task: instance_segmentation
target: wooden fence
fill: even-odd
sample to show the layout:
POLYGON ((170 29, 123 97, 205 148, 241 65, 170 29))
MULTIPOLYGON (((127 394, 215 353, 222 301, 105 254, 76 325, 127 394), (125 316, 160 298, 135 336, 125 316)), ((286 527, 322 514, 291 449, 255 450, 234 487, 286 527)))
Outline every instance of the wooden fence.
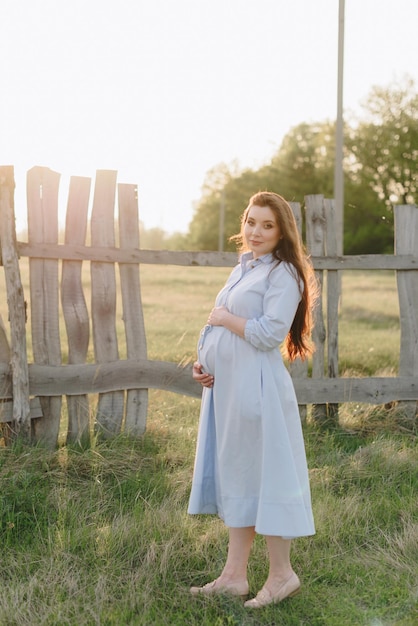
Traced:
MULTIPOLYGON (((159 264, 193 266, 233 266, 238 259, 235 253, 147 251, 139 249, 139 223, 136 185, 117 184, 115 171, 98 171, 95 182, 90 227, 91 245, 86 244, 91 179, 82 177, 71 177, 68 197, 64 243, 58 243, 58 195, 60 174, 37 166, 27 173, 28 243, 17 241, 15 229, 13 167, 0 167, 0 243, 6 283, 10 328, 9 334, 0 318, 0 421, 6 436, 17 436, 52 447, 56 446, 62 411, 62 397, 66 395, 68 410, 68 442, 89 442, 92 411, 89 396, 99 394, 94 428, 103 436, 110 437, 123 429, 133 435, 141 435, 146 427, 148 388, 157 388, 198 397, 202 388, 192 380, 190 368, 167 362, 148 360, 141 300, 139 264, 159 264), (19 257, 29 257, 30 277, 30 310, 33 362, 28 363, 26 337, 26 295, 22 288, 19 257), (127 357, 120 360, 116 328, 116 264, 119 268, 127 357), (63 363, 60 341, 59 302, 60 297, 68 341, 68 362, 63 363), (91 290, 90 320, 82 279, 82 262, 90 262, 91 290), (118 200, 118 247, 115 232, 115 207, 116 191, 118 200), (91 326, 95 362, 88 362, 91 326)), ((327 273, 326 312, 321 297, 316 311, 315 342, 317 346, 309 378, 306 363, 296 362, 291 369, 302 417, 308 404, 313 404, 316 419, 327 419, 329 408, 344 402, 383 403, 401 400, 407 414, 415 420, 418 391, 418 208, 410 205, 395 208, 395 255, 337 256, 334 224, 334 202, 314 194, 305 198, 307 243, 320 284, 327 273), (396 270, 400 309, 401 339, 399 377, 347 378, 338 376, 338 328, 339 270, 396 270)), ((300 205, 292 204, 299 226, 303 222, 300 205)))

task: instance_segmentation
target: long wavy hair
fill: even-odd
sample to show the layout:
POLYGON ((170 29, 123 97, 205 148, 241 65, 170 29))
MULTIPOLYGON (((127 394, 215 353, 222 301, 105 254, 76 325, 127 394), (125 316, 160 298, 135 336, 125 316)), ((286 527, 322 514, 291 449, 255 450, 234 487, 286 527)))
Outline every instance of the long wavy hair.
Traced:
POLYGON ((244 228, 248 218, 249 211, 252 206, 269 207, 273 213, 280 232, 280 238, 272 254, 279 262, 284 261, 292 265, 298 273, 301 297, 291 328, 286 338, 285 345, 288 358, 292 361, 298 356, 303 360, 313 352, 314 348, 311 338, 313 323, 313 317, 312 312, 314 304, 318 296, 318 289, 313 268, 300 237, 295 218, 291 208, 284 198, 273 192, 262 191, 257 193, 250 198, 248 205, 241 217, 241 229, 239 234, 230 238, 237 243, 241 253, 248 251, 244 235, 244 228))

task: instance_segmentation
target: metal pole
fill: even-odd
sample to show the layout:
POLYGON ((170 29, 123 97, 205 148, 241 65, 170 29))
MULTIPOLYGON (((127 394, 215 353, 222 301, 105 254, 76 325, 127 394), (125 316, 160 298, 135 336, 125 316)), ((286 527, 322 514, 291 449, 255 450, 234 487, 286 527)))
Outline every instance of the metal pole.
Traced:
POLYGON ((337 103, 336 136, 335 157, 334 190, 336 217, 337 241, 337 252, 339 255, 343 254, 344 211, 344 187, 343 164, 343 82, 344 56, 344 26, 345 0, 339 0, 339 17, 338 40, 338 70, 337 103))

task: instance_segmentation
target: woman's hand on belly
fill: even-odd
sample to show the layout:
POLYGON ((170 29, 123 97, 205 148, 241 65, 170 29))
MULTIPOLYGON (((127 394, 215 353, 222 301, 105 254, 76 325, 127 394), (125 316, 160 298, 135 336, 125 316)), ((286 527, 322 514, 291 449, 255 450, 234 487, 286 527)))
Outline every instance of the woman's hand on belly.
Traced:
POLYGON ((208 324, 215 326, 222 326, 244 339, 245 336, 245 327, 248 319, 232 314, 225 306, 213 307, 209 315, 208 324))
POLYGON ((193 365, 192 375, 195 380, 205 387, 212 388, 214 383, 214 376, 210 374, 206 373, 202 371, 202 367, 200 363, 196 361, 193 365))

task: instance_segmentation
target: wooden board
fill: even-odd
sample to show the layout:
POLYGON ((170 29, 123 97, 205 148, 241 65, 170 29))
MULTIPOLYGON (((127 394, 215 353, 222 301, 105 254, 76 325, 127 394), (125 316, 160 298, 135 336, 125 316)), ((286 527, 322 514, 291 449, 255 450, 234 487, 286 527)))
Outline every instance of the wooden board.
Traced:
MULTIPOLYGON (((59 295, 58 260, 38 259, 30 259, 30 285, 32 344, 34 359, 37 364, 61 364, 61 352, 59 326, 59 295)), ((60 174, 44 167, 33 167, 27 174, 28 230, 29 241, 35 245, 39 243, 58 244, 58 194, 60 174)), ((56 397, 50 396, 40 399, 44 417, 32 421, 33 437, 35 441, 54 448, 57 443, 60 423, 62 399, 58 393, 56 397)))
POLYGON ((21 278, 16 243, 14 205, 14 172, 12 167, 1 167, 0 172, 0 237, 3 267, 5 271, 6 287, 9 312, 11 343, 9 347, 4 326, 2 320, 0 327, 1 361, 7 360, 7 366, 10 362, 12 376, 12 395, 13 399, 11 431, 28 442, 31 438, 31 427, 29 397, 29 388, 26 335, 26 313, 25 298, 21 278))
MULTIPOLYGON (((76 395, 87 393, 105 393, 124 389, 155 388, 200 398, 202 391, 202 387, 191 378, 191 366, 182 367, 170 362, 142 360, 118 360, 118 361, 99 364, 69 365, 58 366, 29 364, 29 385, 31 394, 40 396, 54 393, 76 395)), ((359 403, 382 404, 395 401, 418 400, 418 378, 414 376, 392 377, 299 379, 293 380, 299 404, 355 402, 359 403)), ((4 392, 3 398, 11 393, 11 370, 0 363, 0 387, 4 392)))
MULTIPOLYGON (((90 324, 88 311, 82 283, 82 261, 66 260, 62 262, 61 300, 68 341, 68 364, 85 364, 89 345, 90 324)), ((84 245, 86 239, 88 211, 91 179, 82 177, 71 177, 67 207, 65 235, 65 243, 84 245)), ((90 442, 90 411, 88 394, 73 396, 67 396, 68 422, 67 443, 79 443, 85 446, 90 442)))
MULTIPOLYGON (((17 242, 19 255, 37 258, 64 259, 73 260, 92 260, 113 263, 117 262, 124 263, 162 265, 170 265, 204 267, 234 267, 237 262, 237 254, 232 252, 224 252, 208 251, 204 252, 186 251, 152 250, 124 249, 95 246, 60 245, 42 244, 36 246, 25 242, 17 242)), ((412 255, 368 254, 370 255, 355 255, 335 256, 311 255, 311 260, 316 270, 418 270, 418 256, 412 255)))
MULTIPOLYGON (((147 348, 140 285, 139 265, 127 264, 119 264, 123 310, 123 317, 127 346, 127 355, 129 359, 147 359, 147 348)), ((136 185, 118 184, 118 191, 120 248, 139 248, 139 224, 137 190, 136 185)), ((126 401, 125 422, 125 432, 137 436, 145 433, 148 404, 148 391, 143 389, 128 390, 126 401)))
MULTIPOLYGON (((401 340, 399 370, 401 376, 418 376, 418 272, 397 271, 397 278, 398 294, 399 300, 401 340)), ((418 207, 408 205, 395 207, 395 249, 396 253, 418 255, 418 207)), ((416 401, 403 406, 403 412, 407 414, 413 422, 418 414, 416 401)))
MULTIPOLYGON (((294 361, 289 363, 289 370, 293 378, 303 379, 307 377, 308 373, 308 363, 307 359, 304 361, 298 357, 294 361)), ((302 238, 302 227, 303 221, 300 203, 291 202, 290 205, 294 214, 299 234, 302 238)), ((307 414, 307 406, 300 404, 299 407, 299 412, 302 423, 306 422, 307 414)))
MULTIPOLYGON (((104 363, 117 360, 119 356, 116 328, 116 287, 115 268, 113 264, 93 261, 91 265, 92 300, 91 304, 94 348, 95 358, 98 363, 104 363)), ((96 178, 91 220, 91 240, 93 246, 115 247, 114 215, 117 173, 113 171, 99 170, 96 174, 96 178)), ((121 431, 124 407, 124 394, 120 391, 99 395, 96 419, 96 431, 103 437, 110 437, 117 434, 121 431)))
MULTIPOLYGON (((314 195, 306 196, 306 235, 308 252, 313 256, 320 256, 325 254, 326 234, 326 215, 323 195, 314 195)), ((315 273, 319 285, 320 295, 317 301, 314 311, 314 326, 312 336, 315 346, 315 350, 312 360, 312 377, 322 379, 325 374, 325 348, 326 334, 323 309, 323 296, 324 274, 322 270, 316 270, 315 273)), ((313 406, 312 413, 313 419, 319 423, 328 420, 327 409, 326 405, 318 405, 313 406)))
MULTIPOLYGON (((327 371, 328 377, 333 378, 338 377, 339 370, 338 365, 339 356, 338 333, 339 323, 338 316, 341 291, 341 277, 338 270, 328 270, 327 275, 327 363, 327 371)), ((326 253, 331 256, 336 256, 338 245, 337 236, 337 215, 334 200, 328 200, 324 199, 324 203, 326 219, 326 253)), ((328 419, 338 423, 338 404, 328 404, 328 419)))

